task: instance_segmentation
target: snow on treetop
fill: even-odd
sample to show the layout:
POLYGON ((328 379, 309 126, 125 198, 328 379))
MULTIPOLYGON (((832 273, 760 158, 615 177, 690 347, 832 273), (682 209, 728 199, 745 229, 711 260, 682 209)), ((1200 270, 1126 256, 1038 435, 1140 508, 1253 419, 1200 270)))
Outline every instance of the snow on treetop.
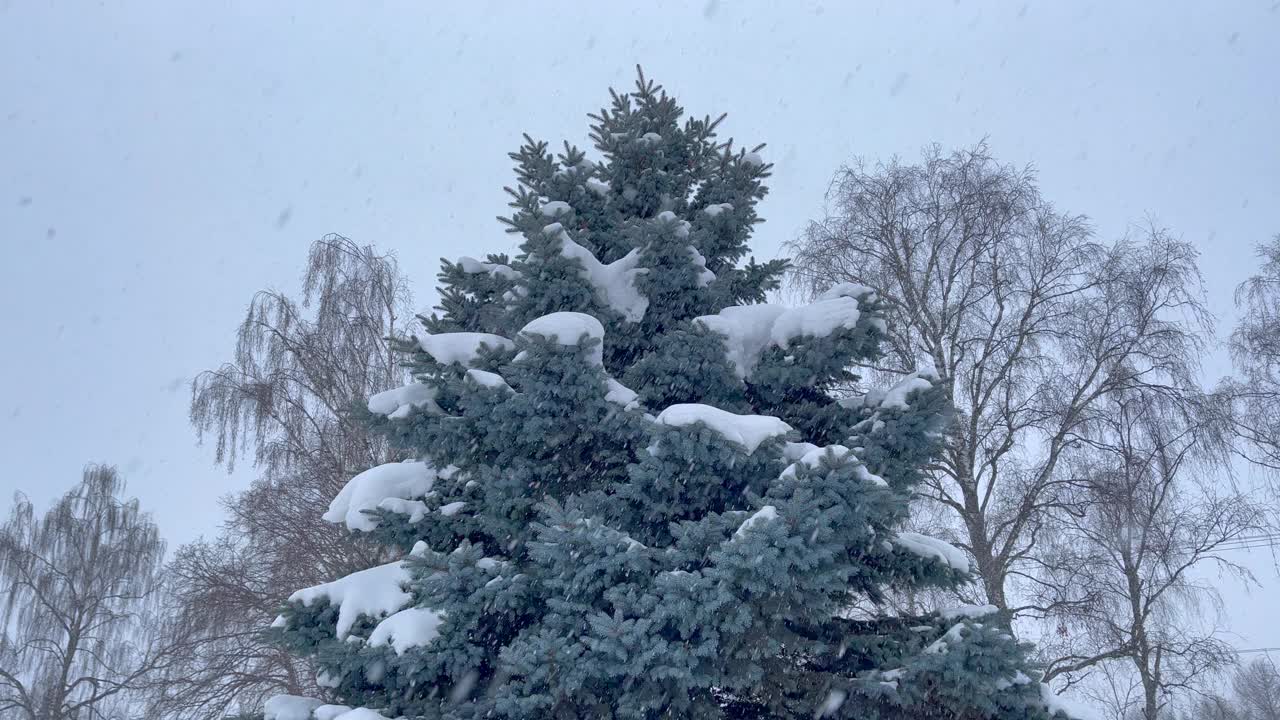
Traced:
POLYGON ((918 390, 927 390, 932 388, 932 383, 920 375, 923 374, 918 372, 909 375, 888 390, 880 401, 880 407, 890 408, 909 409, 905 398, 911 393, 918 390))
POLYGON ((404 607, 413 598, 402 589, 410 580, 410 575, 403 561, 396 561, 351 574, 337 580, 297 591, 288 597, 290 602, 300 602, 308 607, 322 597, 340 609, 335 630, 337 639, 344 640, 360 615, 378 618, 386 616, 404 607))
POLYGON ((408 416, 413 408, 425 406, 433 410, 440 410, 434 401, 436 394, 436 390, 428 385, 420 383, 410 383, 410 384, 378 393, 369 398, 367 405, 369 411, 376 414, 384 415, 391 419, 402 419, 408 416))
POLYGON ((928 559, 938 560, 945 563, 955 570, 962 572, 969 572, 970 568, 968 560, 962 551, 941 540, 921 534, 909 532, 900 532, 894 540, 896 545, 918 556, 928 559))
POLYGON ((563 214, 569 213, 572 209, 568 203, 561 201, 550 201, 542 205, 540 211, 542 215, 546 217, 555 218, 563 214))
POLYGON ((415 461, 382 464, 369 469, 352 478, 331 502, 328 511, 322 516, 324 520, 333 523, 344 523, 350 531, 371 531, 377 527, 377 520, 362 511, 376 509, 386 499, 410 500, 423 497, 430 491, 437 476, 436 469, 423 462, 415 461))
POLYGON ((760 154, 756 152, 748 152, 742 158, 742 162, 747 165, 759 167, 764 164, 764 161, 760 154))
POLYGON ((482 262, 470 257, 465 256, 458 258, 457 263, 465 273, 472 274, 486 273, 509 278, 517 276, 516 271, 506 265, 493 263, 482 262))
POLYGON ((439 634, 439 628, 444 618, 443 613, 427 608, 414 607, 401 610, 382 620, 371 633, 368 640, 368 646, 377 647, 390 644, 398 656, 410 648, 425 646, 432 642, 439 634))
POLYGON ((311 720, 313 710, 323 705, 321 701, 299 696, 281 694, 273 696, 267 700, 264 706, 264 720, 311 720))
POLYGON ((577 259, 583 267, 583 274, 606 304, 621 314, 628 322, 637 322, 642 319, 648 307, 648 298, 641 294, 633 282, 637 275, 647 272, 645 268, 639 268, 640 250, 635 248, 625 256, 607 265, 600 262, 589 250, 573 241, 560 223, 556 222, 543 227, 544 234, 561 239, 561 253, 566 257, 577 259))
POLYGON ((792 339, 806 335, 825 337, 841 328, 851 329, 855 326, 860 316, 859 305, 856 299, 848 297, 838 297, 825 300, 820 300, 809 305, 788 309, 776 318, 770 331, 770 338, 772 343, 785 349, 792 339))
MULTIPOLYGON (((562 311, 541 316, 529 322, 520 330, 520 334, 525 336, 538 335, 564 346, 577 346, 584 336, 603 341, 604 329, 600 321, 588 314, 562 311)), ((592 358, 593 362, 598 365, 603 363, 603 353, 602 342, 595 346, 592 358)))
POLYGON ((473 363, 478 357, 482 345, 491 348, 510 348, 514 346, 511 340, 495 334, 471 332, 454 332, 437 334, 420 333, 415 336, 421 348, 441 364, 446 365, 456 362, 465 366, 473 363))
POLYGON ((705 404, 675 404, 663 410, 654 421, 660 424, 676 427, 681 427, 702 423, 728 440, 744 447, 749 455, 762 443, 770 438, 782 436, 792 431, 791 426, 776 417, 757 415, 738 415, 705 404))

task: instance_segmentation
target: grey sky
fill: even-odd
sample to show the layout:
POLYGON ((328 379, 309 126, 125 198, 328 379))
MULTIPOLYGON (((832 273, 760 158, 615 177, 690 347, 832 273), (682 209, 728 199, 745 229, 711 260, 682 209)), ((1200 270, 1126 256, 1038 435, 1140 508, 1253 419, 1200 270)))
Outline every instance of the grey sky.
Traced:
MULTIPOLYGON (((0 300, 7 313, 0 353, 0 498, 22 488, 42 506, 77 480, 86 461, 116 462, 173 544, 216 529, 219 496, 248 482, 212 468, 210 450, 196 447, 185 414, 189 378, 229 356, 234 328, 255 289, 295 288, 307 245, 332 231, 397 252, 423 306, 431 304, 437 258, 513 248, 497 223, 519 133, 586 144, 586 113, 606 103, 608 86, 629 87, 637 61, 696 114, 729 112, 724 131, 746 143, 769 142, 764 156, 777 165, 754 246, 766 258, 821 209, 823 191, 837 165, 851 157, 913 156, 927 142, 958 146, 987 137, 998 158, 1038 166, 1045 194, 1064 208, 1092 216, 1102 238, 1114 238, 1149 215, 1200 246, 1212 306, 1225 332, 1233 323, 1231 291, 1252 269, 1252 247, 1280 230, 1280 3, 906 3, 645 3, 623 10, 610 3, 435 3, 73 2, 0 1, 0 300)), ((1232 600, 1231 621, 1243 647, 1280 646, 1272 614, 1280 588, 1266 556, 1251 559, 1268 590, 1232 600)), ((1228 370, 1220 350, 1205 362, 1209 378, 1228 370)))

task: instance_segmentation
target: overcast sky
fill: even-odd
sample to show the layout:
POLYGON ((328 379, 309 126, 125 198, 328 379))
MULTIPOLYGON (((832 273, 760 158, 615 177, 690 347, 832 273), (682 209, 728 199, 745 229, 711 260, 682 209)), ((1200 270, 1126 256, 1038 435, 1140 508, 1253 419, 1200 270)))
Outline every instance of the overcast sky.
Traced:
MULTIPOLYGON (((1234 325, 1231 291, 1253 268, 1252 247, 1280 230, 1280 2, 982 3, 644 3, 625 11, 609 3, 413 3, 113 2, 0 0, 0 305, 6 312, 0 350, 0 511, 19 488, 43 506, 76 482, 87 461, 116 463, 173 545, 217 530, 217 498, 248 483, 248 472, 230 476, 212 466, 212 450, 196 446, 186 419, 189 380, 230 357, 235 326, 255 289, 296 289, 307 246, 332 231, 396 252, 413 281, 418 305, 432 305, 437 258, 513 249, 497 222, 520 133, 587 145, 586 114, 607 102, 607 87, 629 88, 638 62, 695 114, 730 113, 723 130, 744 143, 768 142, 765 158, 777 164, 755 243, 757 256, 769 257, 821 208, 825 186, 839 165, 853 157, 913 156, 928 142, 954 148, 986 138, 1001 160, 1037 166, 1045 194, 1062 208, 1091 216, 1102 239, 1120 237, 1131 224, 1153 218, 1200 247, 1210 303, 1224 334, 1234 325)), ((1246 596, 1230 585, 1232 627, 1242 647, 1280 646, 1274 615, 1280 584, 1265 552, 1249 558, 1266 587, 1246 596)), ((1220 347, 1205 363, 1210 380, 1229 370, 1220 347)))

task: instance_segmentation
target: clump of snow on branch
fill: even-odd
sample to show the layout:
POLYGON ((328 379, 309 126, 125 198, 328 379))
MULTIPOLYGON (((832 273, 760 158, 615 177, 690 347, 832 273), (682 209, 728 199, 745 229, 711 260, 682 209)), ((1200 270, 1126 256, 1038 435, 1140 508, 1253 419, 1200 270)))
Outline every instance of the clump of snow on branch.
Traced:
MULTIPOLYGON (((414 500, 423 497, 429 493, 437 476, 436 468, 417 460, 379 465, 357 475, 349 481, 331 502, 328 511, 322 516, 324 520, 333 523, 344 523, 350 531, 373 531, 377 526, 377 520, 363 511, 379 508, 387 499, 414 500)), ((390 505, 386 508, 399 511, 398 506, 390 505)))
POLYGON ((439 407, 435 403, 436 390, 423 383, 410 383, 410 384, 378 393, 370 397, 367 403, 369 412, 386 416, 391 419, 402 419, 408 416, 413 409, 424 406, 432 410, 438 411, 439 407))
POLYGON ((676 404, 665 409, 656 418, 656 423, 677 427, 682 427, 701 423, 726 439, 745 448, 747 454, 753 453, 761 443, 771 438, 783 436, 792 431, 791 426, 776 417, 757 415, 738 415, 705 404, 676 404))
POLYGON ((511 278, 517 277, 518 273, 508 266, 502 264, 482 262, 470 257, 463 256, 458 259, 457 264, 462 268, 463 272, 470 274, 477 274, 486 273, 502 277, 511 278))
POLYGON ((943 619, 952 620, 961 618, 972 619, 978 619, 992 614, 998 612, 998 608, 993 605, 987 604, 985 605, 963 605, 942 610, 939 613, 943 619))
POLYGON ((281 694, 269 698, 264 705, 264 720, 311 720, 311 712, 323 704, 321 701, 293 695, 281 694))
POLYGON ((404 561, 395 561, 351 574, 337 580, 297 591, 290 595, 289 601, 309 606, 322 599, 339 608, 339 613, 335 630, 337 639, 344 640, 357 620, 362 616, 377 618, 384 617, 403 608, 412 598, 403 588, 411 580, 404 561))
POLYGON ((428 645, 439 635, 439 628, 443 621, 443 614, 431 609, 414 607, 398 611, 380 622, 371 633, 367 645, 373 647, 379 647, 389 644, 398 656, 410 648, 428 645))
POLYGON ((970 568, 968 560, 964 553, 950 544, 938 539, 917 533, 909 532, 900 532, 894 540, 895 544, 901 548, 923 558, 940 561, 948 565, 953 569, 962 572, 969 572, 970 568))
POLYGON ((859 304, 856 299, 848 297, 838 297, 830 299, 818 301, 806 306, 788 309, 777 317, 770 330, 770 339, 773 344, 786 349, 792 339, 804 336, 826 337, 838 329, 850 329, 855 327, 860 316, 859 304))
MULTIPOLYGON (((527 336, 540 335, 551 341, 564 346, 577 346, 585 337, 603 341, 604 329, 599 320, 587 314, 574 312, 555 312, 537 318, 529 322, 520 330, 520 334, 527 336)), ((596 343, 592 360, 597 364, 603 364, 603 351, 601 343, 596 343)))
POLYGON ((771 505, 765 505, 758 510, 745 520, 735 532, 734 535, 735 540, 740 539, 745 536, 747 530, 760 524, 768 523, 777 519, 777 510, 775 506, 771 505))
POLYGON ((904 410, 908 408, 906 397, 913 392, 927 390, 933 387, 932 383, 924 377, 924 373, 917 372, 909 375, 891 387, 880 401, 880 408, 898 408, 904 410))
POLYGON ((466 366, 473 364, 479 356, 482 345, 494 349, 500 348, 507 349, 513 347, 512 341, 504 337, 488 333, 466 332, 454 332, 437 334, 419 333, 415 335, 420 347, 442 365, 457 363, 466 366))
POLYGON ((543 233, 561 240, 561 252, 566 257, 577 259, 583 267, 583 275, 594 288, 603 302, 618 312, 629 322, 638 322, 643 318, 648 306, 648 300, 635 285, 634 280, 637 275, 648 271, 639 267, 640 249, 634 249, 625 256, 607 265, 602 263, 586 248, 573 241, 559 222, 544 226, 543 233))

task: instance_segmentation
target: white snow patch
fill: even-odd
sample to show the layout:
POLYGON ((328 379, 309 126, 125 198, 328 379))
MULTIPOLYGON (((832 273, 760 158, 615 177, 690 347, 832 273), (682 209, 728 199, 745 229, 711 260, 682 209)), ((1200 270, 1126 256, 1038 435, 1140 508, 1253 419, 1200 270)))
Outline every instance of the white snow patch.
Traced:
POLYGON ((350 531, 371 531, 377 527, 377 520, 362 511, 378 508, 383 501, 390 498, 408 500, 424 497, 430 491, 437 476, 436 470, 426 463, 417 460, 395 463, 389 463, 371 468, 353 477, 330 503, 328 510, 322 517, 330 523, 344 523, 350 531))
POLYGON ((943 619, 952 620, 960 618, 975 619, 981 618, 989 615, 998 612, 998 608, 993 605, 988 604, 984 605, 963 605, 952 608, 941 610, 940 614, 943 619))
POLYGON ((941 637, 933 643, 926 647, 923 652, 927 654, 937 654, 947 651, 952 644, 957 643, 963 640, 962 632, 965 626, 964 623, 956 623, 941 637))
POLYGON ((403 590, 403 585, 410 581, 409 573, 403 561, 396 561, 351 574, 337 580, 297 591, 288 597, 290 602, 299 602, 307 607, 323 597, 340 609, 335 630, 337 639, 346 639, 352 626, 361 615, 377 618, 388 615, 400 609, 411 600, 411 596, 403 590))
POLYGON ((933 384, 918 373, 912 373, 889 389, 880 402, 880 407, 887 408, 897 408, 905 410, 909 407, 906 401, 907 395, 918 390, 929 390, 933 384))
POLYGON ((847 696, 846 690, 834 689, 829 692, 825 700, 815 711, 815 718, 821 718, 833 716, 837 713, 844 703, 847 696))
POLYGON ((481 387, 500 389, 513 390, 502 376, 496 373, 475 369, 470 369, 466 371, 467 377, 481 387))
POLYGON ((559 222, 544 226, 543 233, 561 239, 561 253, 567 257, 577 259, 583 267, 583 274, 604 302, 622 315, 628 322, 637 322, 643 318, 648 306, 648 298, 642 295, 634 283, 635 277, 648 271, 639 267, 640 249, 634 249, 625 256, 607 265, 600 262, 589 250, 573 241, 559 222))
POLYGON ((425 406, 434 411, 439 411, 439 407, 435 403, 436 389, 422 383, 412 383, 407 385, 377 393, 368 399, 367 407, 370 412, 386 416, 392 419, 402 419, 408 416, 412 409, 425 406))
MULTIPOLYGON (((603 341, 604 329, 599 320, 587 314, 574 312, 555 312, 536 318, 525 325, 519 332, 523 335, 540 335, 563 346, 577 346, 584 336, 603 341)), ((593 361, 598 365, 603 363, 603 350, 601 341, 594 348, 593 361)))
POLYGON ((439 627, 444 619, 443 614, 432 609, 415 607, 402 610, 391 615, 379 623, 369 636, 368 645, 374 647, 390 644, 398 656, 410 648, 426 646, 439 636, 439 627))
POLYGON ((1076 720, 1099 720, 1099 715, 1089 708, 1063 695, 1055 694, 1050 685, 1041 683, 1041 698, 1050 714, 1061 712, 1076 720))
POLYGON ((865 296, 869 300, 873 300, 876 295, 876 291, 872 288, 868 286, 855 283, 846 282, 835 284, 817 296, 817 300, 829 300, 844 297, 859 299, 865 296))
POLYGON ((425 517, 427 510, 426 504, 419 500, 409 500, 388 497, 378 503, 377 508, 391 512, 409 516, 408 523, 413 524, 419 522, 425 517))
POLYGON ((765 505, 745 520, 735 532, 734 536, 735 540, 744 537, 747 529, 761 523, 771 522, 777 519, 777 510, 775 506, 769 505, 765 505))
POLYGON ((311 712, 322 705, 321 701, 309 698, 291 695, 280 694, 273 696, 267 700, 264 706, 264 720, 311 720, 311 712))
POLYGON ((610 187, 608 184, 595 180, 587 180, 584 184, 587 189, 602 197, 606 197, 610 191, 610 187))
POLYGON ((769 344, 774 321, 787 310, 783 307, 769 304, 756 304, 726 307, 717 314, 696 317, 695 321, 725 338, 728 358, 740 378, 746 378, 754 368, 760 353, 769 344))
POLYGON ((687 249, 693 259, 695 267, 699 268, 699 272, 697 281, 699 287, 706 287, 712 282, 716 280, 716 275, 706 267, 706 258, 692 245, 688 245, 687 249))
POLYGON ((763 165, 764 163, 763 159, 759 153, 753 152, 749 152, 744 155, 742 159, 742 163, 752 166, 758 167, 763 165))
POLYGON ((550 201, 542 205, 540 211, 543 216, 553 218, 566 214, 572 211, 571 207, 568 203, 561 201, 550 201))
POLYGON ((724 212, 729 212, 734 209, 733 205, 729 203, 720 203, 707 206, 704 211, 708 216, 715 217, 724 212))
POLYGON ((637 142, 642 145, 649 146, 657 145, 661 142, 662 138, 658 133, 652 132, 647 132, 638 139, 637 142))
POLYGON ((606 378, 606 385, 607 391, 604 400, 621 405, 627 410, 633 409, 639 406, 638 399, 638 394, 625 386, 613 378, 606 378))
MULTIPOLYGON (((370 709, 364 708, 355 708, 333 718, 333 720, 390 720, 380 713, 370 709)), ((379 680, 381 676, 379 673, 379 680)))
POLYGON ((511 267, 501 264, 483 262, 467 256, 458 258, 457 264, 461 266, 464 273, 473 274, 487 273, 503 277, 513 278, 518 275, 511 267))
POLYGON ((439 513, 445 516, 454 516, 464 508, 468 503, 459 501, 446 504, 438 509, 439 513))
POLYGON ((496 334, 468 332, 455 332, 435 334, 421 333, 415 336, 421 348, 441 364, 447 365, 455 362, 464 365, 470 365, 477 359, 482 345, 491 348, 510 348, 514 346, 511 340, 496 334))
POLYGON ((789 309, 776 318, 770 332, 771 342, 785 349, 792 339, 806 335, 825 337, 841 328, 851 329, 855 327, 860 315, 858 301, 848 296, 818 301, 806 306, 789 309))
POLYGON ((705 404, 676 404, 665 409, 655 418, 657 423, 670 426, 679 427, 702 423, 728 440, 744 447, 750 455, 767 439, 784 435, 792 430, 791 426, 776 417, 757 415, 738 415, 705 404))
POLYGON ((964 553, 950 544, 938 539, 917 533, 907 532, 900 532, 894 540, 896 545, 920 557, 942 561, 954 569, 961 572, 969 572, 970 568, 968 560, 964 553))
POLYGON ((344 705, 323 705, 317 708, 313 712, 313 716, 315 720, 335 720, 345 714, 351 712, 352 708, 344 705))

